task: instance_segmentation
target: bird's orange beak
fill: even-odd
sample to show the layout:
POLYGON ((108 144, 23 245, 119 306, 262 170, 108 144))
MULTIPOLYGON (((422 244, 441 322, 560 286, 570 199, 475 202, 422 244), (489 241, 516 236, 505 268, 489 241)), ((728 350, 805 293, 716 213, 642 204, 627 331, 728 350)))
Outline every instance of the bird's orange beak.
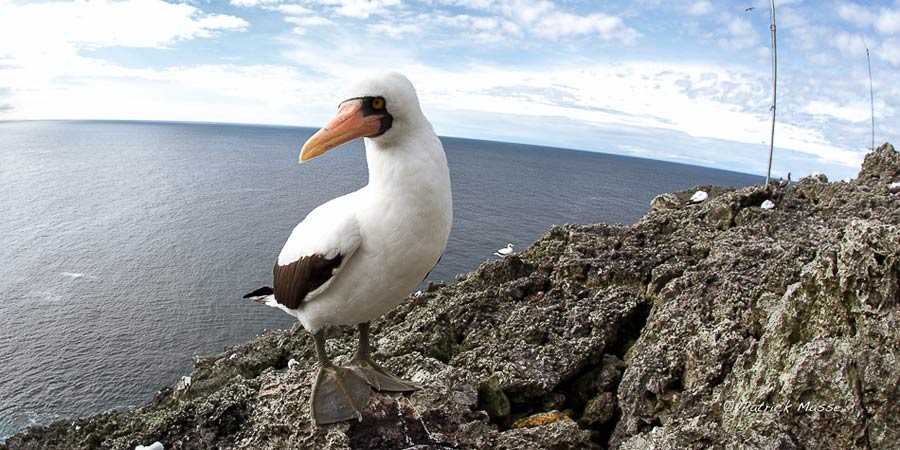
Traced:
POLYGON ((380 115, 365 115, 362 110, 363 100, 353 99, 341 104, 336 114, 326 125, 307 140, 302 149, 299 158, 300 164, 324 153, 333 148, 357 138, 375 135, 381 130, 380 115))

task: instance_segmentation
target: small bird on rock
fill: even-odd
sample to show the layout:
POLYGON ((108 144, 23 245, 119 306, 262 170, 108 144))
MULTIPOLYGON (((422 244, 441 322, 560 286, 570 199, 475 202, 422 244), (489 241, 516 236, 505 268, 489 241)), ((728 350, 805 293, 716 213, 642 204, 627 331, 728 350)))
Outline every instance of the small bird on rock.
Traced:
POLYGON ((702 190, 698 190, 691 196, 689 201, 693 204, 701 203, 706 200, 707 200, 708 196, 708 193, 702 190))
POLYGON ((513 245, 512 243, 508 243, 506 247, 499 249, 494 252, 495 255, 501 257, 505 257, 515 252, 513 250, 513 245))

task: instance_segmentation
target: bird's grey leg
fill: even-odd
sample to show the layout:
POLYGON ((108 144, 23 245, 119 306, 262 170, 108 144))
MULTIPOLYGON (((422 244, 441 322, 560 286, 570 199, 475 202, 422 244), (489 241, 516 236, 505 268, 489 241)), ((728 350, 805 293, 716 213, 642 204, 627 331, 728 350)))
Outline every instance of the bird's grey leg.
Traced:
POLYGON ((354 418, 361 420, 363 411, 367 405, 371 391, 366 379, 352 368, 346 368, 334 365, 327 355, 325 348, 325 339, 323 331, 317 331, 313 336, 319 369, 312 391, 311 400, 311 413, 316 424, 326 424, 349 420, 354 418))
POLYGON ((359 342, 357 352, 351 360, 350 365, 355 367, 364 373, 370 385, 380 391, 404 392, 413 391, 421 388, 412 382, 403 380, 385 369, 371 359, 371 351, 369 341, 369 322, 358 324, 359 338, 359 342))

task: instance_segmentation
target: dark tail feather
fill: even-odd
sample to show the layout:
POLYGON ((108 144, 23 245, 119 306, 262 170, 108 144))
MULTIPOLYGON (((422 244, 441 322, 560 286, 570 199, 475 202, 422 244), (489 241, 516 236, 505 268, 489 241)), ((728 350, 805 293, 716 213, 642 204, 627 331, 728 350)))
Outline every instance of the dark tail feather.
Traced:
POLYGON ((252 299, 265 297, 274 294, 273 287, 265 286, 243 296, 242 298, 247 299, 252 299))

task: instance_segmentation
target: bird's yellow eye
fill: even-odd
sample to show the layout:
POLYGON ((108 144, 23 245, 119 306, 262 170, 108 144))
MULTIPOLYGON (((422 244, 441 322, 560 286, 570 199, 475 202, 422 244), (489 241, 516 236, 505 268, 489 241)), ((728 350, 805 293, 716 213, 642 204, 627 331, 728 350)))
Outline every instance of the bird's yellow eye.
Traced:
POLYGON ((371 104, 372 108, 376 110, 380 110, 384 108, 385 104, 385 100, 381 97, 377 97, 372 100, 371 104))

